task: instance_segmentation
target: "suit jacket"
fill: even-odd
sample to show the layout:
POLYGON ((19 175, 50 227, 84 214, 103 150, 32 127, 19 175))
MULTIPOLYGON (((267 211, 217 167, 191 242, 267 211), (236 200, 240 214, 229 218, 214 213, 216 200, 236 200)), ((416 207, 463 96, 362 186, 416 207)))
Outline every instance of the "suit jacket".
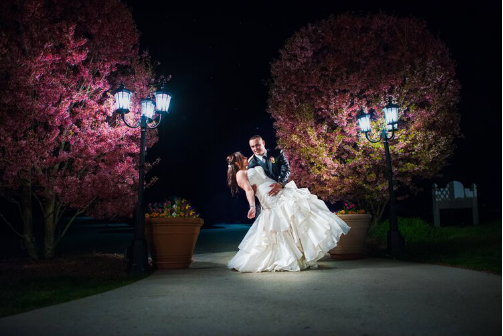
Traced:
POLYGON ((251 156, 248 161, 248 168, 250 169, 257 166, 262 166, 267 176, 275 180, 283 185, 283 188, 288 181, 288 179, 290 174, 288 161, 285 156, 282 150, 272 150, 266 149, 267 153, 267 162, 265 163, 254 155, 251 156))

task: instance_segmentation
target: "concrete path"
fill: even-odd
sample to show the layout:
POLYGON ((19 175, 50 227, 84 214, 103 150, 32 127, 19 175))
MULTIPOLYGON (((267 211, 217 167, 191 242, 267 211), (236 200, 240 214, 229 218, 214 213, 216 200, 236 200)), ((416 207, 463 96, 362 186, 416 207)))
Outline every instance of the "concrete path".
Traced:
POLYGON ((272 273, 242 274, 226 269, 226 263, 236 252, 198 253, 190 269, 155 272, 152 276, 129 286, 94 296, 18 315, 0 319, 0 335, 265 335, 501 335, 501 296, 502 280, 500 276, 455 268, 371 258, 352 261, 336 262, 327 257, 320 262, 320 269, 294 273, 272 273))
MULTIPOLYGON (((58 251, 62 253, 87 253, 96 251, 104 253, 124 253, 126 249, 134 238, 134 229, 125 223, 111 223, 103 222, 87 217, 79 217, 70 228, 58 247, 58 251)), ((195 250, 195 254, 233 251, 237 251, 239 243, 243 238, 251 226, 250 224, 218 224, 214 226, 204 226, 199 234, 195 250)))

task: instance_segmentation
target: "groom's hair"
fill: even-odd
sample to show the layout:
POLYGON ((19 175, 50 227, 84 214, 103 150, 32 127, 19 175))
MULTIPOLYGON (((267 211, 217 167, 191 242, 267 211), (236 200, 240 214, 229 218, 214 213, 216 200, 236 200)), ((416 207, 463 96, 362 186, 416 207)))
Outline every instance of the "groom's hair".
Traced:
POLYGON ((253 136, 248 140, 250 141, 256 139, 261 139, 262 141, 262 137, 259 135, 255 135, 253 136))

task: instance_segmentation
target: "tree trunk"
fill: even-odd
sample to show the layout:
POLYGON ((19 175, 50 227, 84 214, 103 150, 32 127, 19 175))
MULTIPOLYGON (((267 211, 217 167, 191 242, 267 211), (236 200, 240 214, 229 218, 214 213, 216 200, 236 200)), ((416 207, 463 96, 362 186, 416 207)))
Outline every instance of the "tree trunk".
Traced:
POLYGON ((383 214, 385 209, 388 202, 387 200, 383 200, 379 201, 367 199, 363 202, 366 204, 365 209, 370 212, 372 216, 371 227, 380 223, 383 214))
POLYGON ((21 206, 23 226, 23 242, 26 249, 28 253, 30 259, 34 260, 39 259, 39 254, 33 232, 33 222, 31 186, 31 181, 25 181, 22 188, 21 199, 21 206))
POLYGON ((382 212, 380 216, 379 217, 378 213, 372 213, 372 217, 371 226, 375 226, 375 225, 379 224, 379 221, 380 223, 382 216, 382 212))
POLYGON ((51 259, 54 257, 55 247, 55 234, 57 214, 55 212, 55 196, 53 192, 47 192, 46 195, 44 210, 45 214, 44 249, 43 253, 44 259, 51 259))

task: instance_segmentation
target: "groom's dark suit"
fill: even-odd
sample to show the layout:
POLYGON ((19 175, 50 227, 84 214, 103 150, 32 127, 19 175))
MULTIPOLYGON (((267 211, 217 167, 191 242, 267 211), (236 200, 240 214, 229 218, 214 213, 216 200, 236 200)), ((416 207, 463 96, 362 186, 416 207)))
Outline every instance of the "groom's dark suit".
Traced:
POLYGON ((264 162, 260 159, 254 155, 250 157, 248 165, 248 170, 257 166, 262 166, 267 176, 283 185, 283 188, 288 181, 288 178, 290 174, 289 168, 289 164, 282 150, 270 150, 266 149, 267 156, 266 158, 266 162, 264 162))

